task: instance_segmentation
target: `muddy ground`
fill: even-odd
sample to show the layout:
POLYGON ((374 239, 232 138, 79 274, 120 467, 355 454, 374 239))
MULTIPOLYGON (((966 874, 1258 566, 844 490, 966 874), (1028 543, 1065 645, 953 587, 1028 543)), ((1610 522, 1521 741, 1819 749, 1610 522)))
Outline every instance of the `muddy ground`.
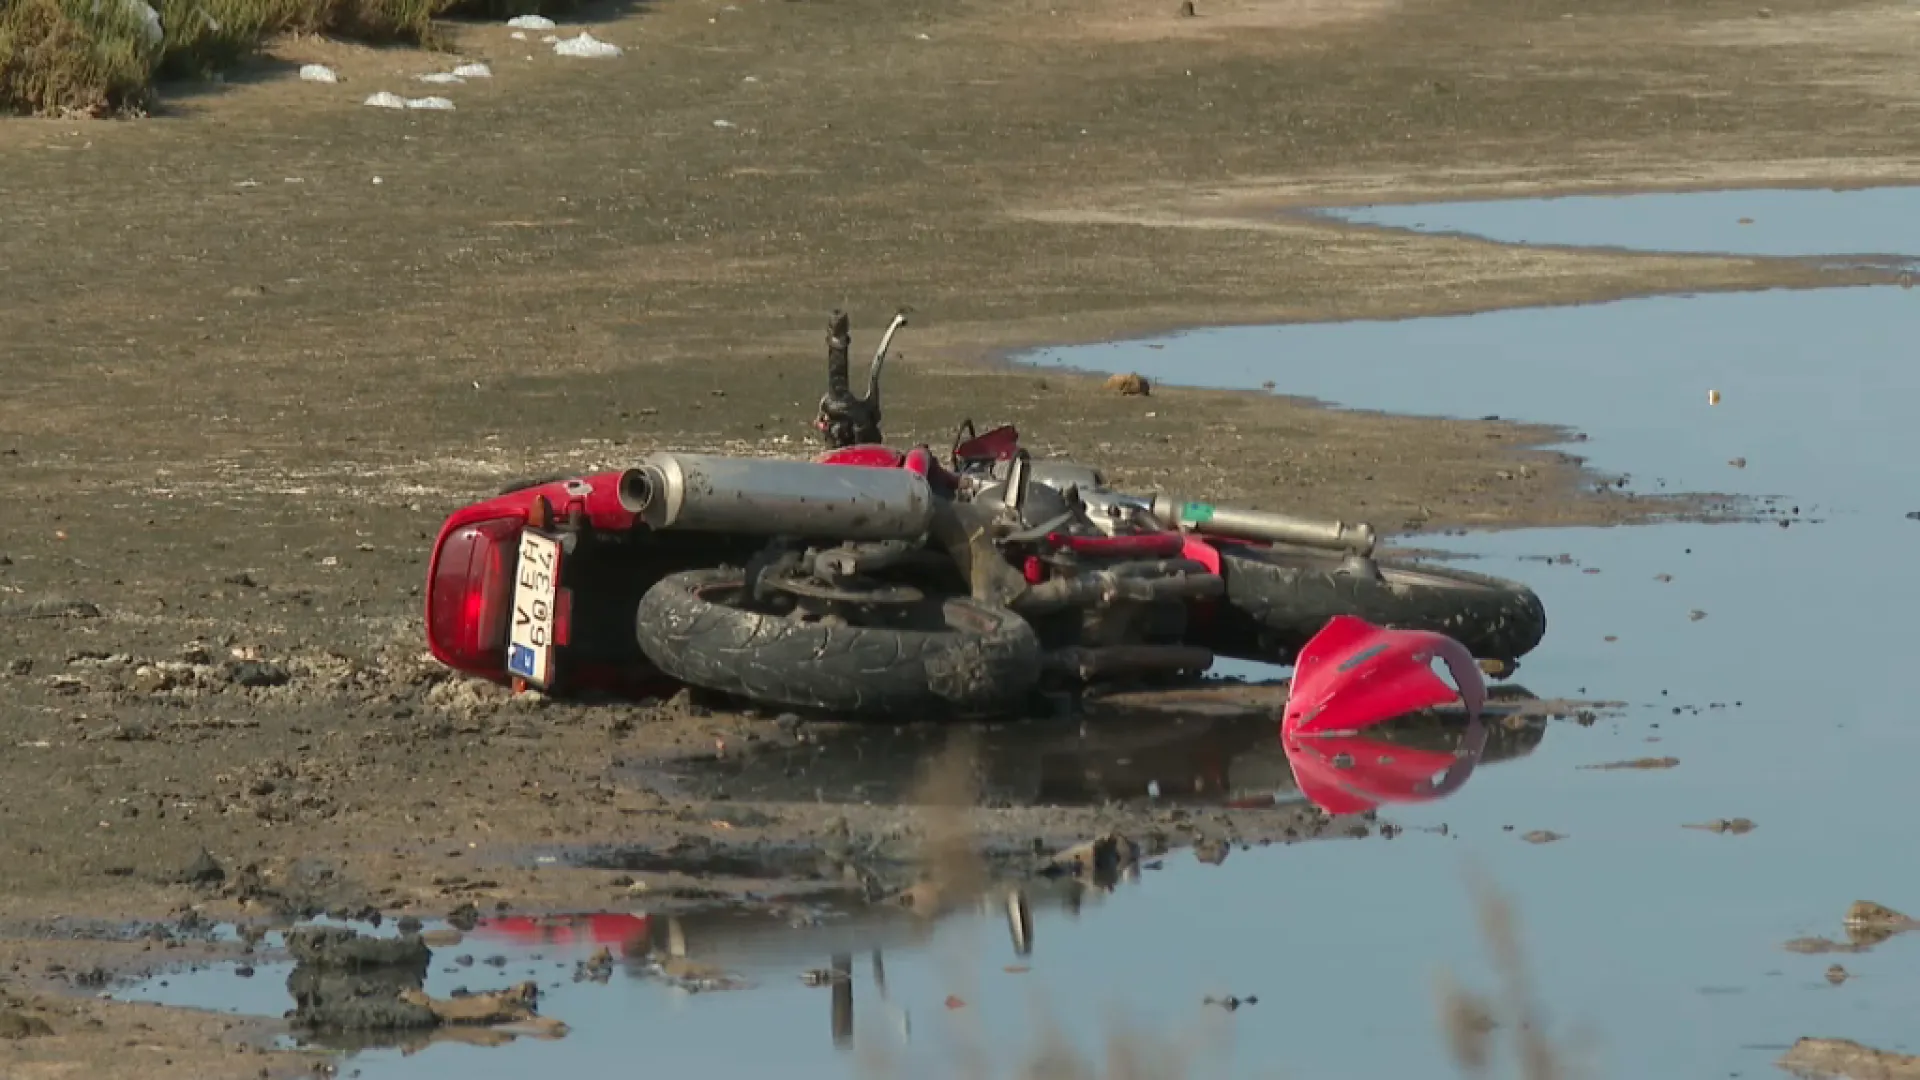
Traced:
MULTIPOLYGON (((886 807, 770 806, 730 829, 709 805, 633 783, 633 767, 663 756, 793 736, 762 716, 511 704, 435 670, 417 625, 428 541, 445 512, 518 476, 626 461, 652 446, 806 451, 828 310, 850 308, 860 354, 898 304, 916 317, 887 388, 888 436, 945 445, 960 418, 1016 421, 1038 447, 1102 462, 1120 483, 1371 519, 1387 530, 1632 521, 1673 506, 1596 488, 1538 427, 1328 412, 1283 397, 1159 389, 1147 400, 1108 395, 1095 380, 993 364, 1009 348, 1218 323, 1394 316, 1836 280, 1804 261, 1523 249, 1330 225, 1281 213, 1308 204, 1661 186, 1875 182, 1920 176, 1911 4, 1786 3, 1200 0, 1190 19, 1170 0, 926 3, 871 0, 668 2, 604 9, 594 31, 627 51, 604 62, 556 58, 492 25, 456 29, 459 54, 492 62, 497 77, 452 89, 455 113, 391 113, 358 103, 450 58, 300 39, 226 85, 175 89, 161 115, 130 124, 11 120, 0 127, 1 492, 15 508, 1 539, 0 913, 18 932, 0 986, 55 1033, 0 1042, 6 1075, 257 1075, 261 1060, 224 1049, 221 1021, 31 996, 72 986, 44 970, 106 946, 25 940, 49 916, 158 917, 194 904, 217 916, 305 906, 603 905, 617 899, 612 872, 495 861, 544 842, 784 841, 888 829, 886 807), (198 887, 173 881, 204 847, 229 876, 198 887), (335 64, 344 84, 301 84, 291 70, 309 59, 335 64)), ((1111 822, 1098 811, 981 810, 985 834, 1067 839, 1111 822)))

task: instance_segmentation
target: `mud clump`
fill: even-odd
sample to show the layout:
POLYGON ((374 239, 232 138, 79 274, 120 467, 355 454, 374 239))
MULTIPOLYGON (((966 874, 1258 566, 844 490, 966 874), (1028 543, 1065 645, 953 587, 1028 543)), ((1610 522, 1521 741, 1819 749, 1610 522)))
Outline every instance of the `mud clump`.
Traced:
POLYGON ((1117 834, 1109 833, 1059 852, 1040 871, 1045 876, 1068 876, 1089 879, 1104 887, 1115 882, 1123 871, 1137 865, 1140 857, 1139 846, 1128 838, 1117 834))
POLYGON ((53 1030, 44 1020, 15 1011, 0 1011, 0 1039, 13 1040, 36 1037, 44 1037, 53 1035, 53 1030))
POLYGON ((1758 827, 1751 819, 1741 818, 1730 819, 1716 819, 1709 822, 1685 824, 1684 828, 1721 834, 1743 835, 1758 827))
POLYGON ((1679 759, 1671 756, 1656 758, 1651 757, 1605 763, 1580 767, 1584 770, 1659 770, 1677 767, 1680 763, 1679 759))
POLYGON ((175 883, 192 886, 215 886, 224 882, 227 876, 224 867, 203 847, 194 859, 175 876, 175 883))
POLYGON ((417 934, 385 939, 362 937, 352 929, 326 927, 296 930, 287 935, 287 949, 298 965, 319 970, 358 970, 370 968, 416 969, 423 978, 432 953, 417 934))
POLYGON ((1848 1077, 1863 1080, 1920 1080, 1920 1057, 1875 1049, 1850 1040, 1802 1037, 1777 1062, 1782 1069, 1797 1076, 1809 1078, 1848 1077))
POLYGON ((322 1033, 423 1030, 439 1023, 431 1010, 402 996, 422 989, 432 953, 416 934, 393 939, 367 938, 348 928, 313 928, 289 933, 286 947, 297 963, 286 984, 296 1006, 291 1017, 296 1026, 322 1033))

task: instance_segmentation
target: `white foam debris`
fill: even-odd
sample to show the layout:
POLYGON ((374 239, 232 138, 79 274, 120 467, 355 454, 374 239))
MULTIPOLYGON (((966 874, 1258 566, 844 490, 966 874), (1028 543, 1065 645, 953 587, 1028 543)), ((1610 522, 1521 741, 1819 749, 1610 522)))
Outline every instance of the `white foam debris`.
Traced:
POLYGON ((728 129, 738 126, 730 121, 723 119, 715 119, 712 123, 715 128, 728 129))
POLYGON ((419 75, 417 79, 422 82, 445 85, 454 84, 462 84, 465 80, 457 74, 445 72, 433 72, 419 75))
POLYGON ((406 108, 406 101, 397 95, 382 91, 374 94, 365 99, 364 104, 368 106, 393 109, 406 108))
POLYGON ((483 79, 492 77, 492 72, 489 66, 482 62, 473 62, 460 65, 453 69, 452 74, 463 79, 483 79))
POLYGON ((506 25, 512 28, 528 30, 553 29, 557 24, 552 20, 543 16, 535 15, 521 15, 509 19, 506 25))
POLYGON ((298 73, 300 80, 318 83, 338 83, 340 79, 336 71, 323 64, 306 64, 300 68, 298 73))
POLYGON ((509 35, 511 39, 523 41, 527 40, 527 36, 524 32, 518 31, 514 31, 509 35))
POLYGON ((603 58, 620 56, 623 52, 619 47, 595 38, 588 32, 584 31, 575 38, 561 40, 554 43, 553 47, 556 54, 563 56, 585 58, 603 58))
POLYGON ((443 111, 450 111, 455 108, 454 103, 447 98, 434 96, 420 98, 408 99, 405 103, 406 108, 443 111))

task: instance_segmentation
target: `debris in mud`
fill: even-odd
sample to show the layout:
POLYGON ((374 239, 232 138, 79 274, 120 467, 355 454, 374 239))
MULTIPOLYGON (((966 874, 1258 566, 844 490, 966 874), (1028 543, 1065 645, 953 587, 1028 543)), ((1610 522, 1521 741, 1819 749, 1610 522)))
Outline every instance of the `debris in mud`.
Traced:
POLYGON ((1231 845, 1228 841, 1218 838, 1203 838, 1195 842, 1194 847, 1195 856, 1200 863, 1211 865, 1220 865, 1225 862, 1231 850, 1231 845))
POLYGON ((516 1025, 542 1037, 560 1037, 568 1032, 567 1026, 557 1019, 539 1016, 537 1012, 538 988, 532 981, 524 981, 506 989, 443 999, 434 997, 419 989, 402 990, 399 997, 404 1004, 426 1010, 439 1024, 465 1026, 516 1025))
POLYGON ((175 883, 196 886, 220 885, 226 878, 226 871, 216 859, 203 847, 198 854, 175 878, 175 883))
POLYGON ((1104 385, 1107 390, 1116 392, 1124 396, 1150 396, 1151 388, 1147 379, 1136 373, 1114 374, 1107 379, 1104 385))
POLYGON ((1230 1012, 1235 1011, 1243 1005, 1254 1005, 1258 1003, 1258 997, 1250 995, 1244 998, 1230 995, 1223 998, 1216 998, 1210 995, 1203 998, 1202 1004, 1208 1006, 1216 1006, 1230 1012))
POLYGON ((1137 864, 1139 856, 1138 846, 1128 838, 1110 833, 1059 852, 1042 868, 1041 873, 1048 876, 1070 875, 1092 879, 1095 883, 1113 883, 1123 869, 1137 864))
POLYGON ((1674 757, 1665 757, 1655 758, 1648 757, 1636 759, 1619 761, 1593 765, 1579 766, 1583 770, 1654 770, 1669 769, 1680 765, 1680 760, 1674 757))
POLYGON ((609 981, 615 966, 614 958, 609 948, 603 946, 595 951, 587 960, 580 962, 575 974, 575 981, 590 981, 603 984, 609 981))
POLYGON ((1731 819, 1717 819, 1702 823, 1684 824, 1684 828, 1714 832, 1718 834, 1729 834, 1740 835, 1751 831, 1758 826, 1752 820, 1744 818, 1733 818, 1731 819))
POLYGON ((14 1011, 0 1011, 0 1039, 15 1040, 33 1037, 45 1037, 55 1034, 45 1020, 14 1011))
POLYGON ((1565 834, 1560 834, 1547 830, 1535 830, 1523 834, 1522 839, 1526 842, 1534 844, 1545 844, 1555 842, 1566 838, 1565 834))
POLYGON ((1804 1078, 1848 1078, 1852 1080, 1920 1080, 1920 1057, 1878 1050, 1850 1040, 1801 1037, 1777 1062, 1780 1068, 1804 1078))

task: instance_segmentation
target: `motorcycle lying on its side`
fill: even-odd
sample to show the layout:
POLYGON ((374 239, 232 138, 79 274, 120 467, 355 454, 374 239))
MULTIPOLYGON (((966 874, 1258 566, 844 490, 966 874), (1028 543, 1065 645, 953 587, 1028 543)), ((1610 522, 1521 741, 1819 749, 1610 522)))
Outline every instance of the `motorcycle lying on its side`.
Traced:
POLYGON ((1544 609, 1530 589, 1494 578, 1377 558, 1372 527, 1114 491, 1097 468, 1031 457, 1010 424, 981 434, 965 422, 945 464, 924 444, 901 451, 881 443, 880 375, 891 342, 906 319, 897 315, 875 354, 863 398, 850 392, 848 319, 837 312, 828 334, 828 386, 815 421, 827 451, 813 461, 660 452, 625 470, 532 482, 454 514, 443 527, 429 571, 428 638, 435 655, 457 670, 558 693, 591 689, 632 695, 658 689, 659 677, 775 707, 913 717, 984 716, 1019 710, 1035 691, 1152 675, 1198 675, 1219 655, 1285 664, 1335 616, 1356 616, 1378 626, 1446 633, 1481 660, 1509 666, 1544 636, 1544 609))

